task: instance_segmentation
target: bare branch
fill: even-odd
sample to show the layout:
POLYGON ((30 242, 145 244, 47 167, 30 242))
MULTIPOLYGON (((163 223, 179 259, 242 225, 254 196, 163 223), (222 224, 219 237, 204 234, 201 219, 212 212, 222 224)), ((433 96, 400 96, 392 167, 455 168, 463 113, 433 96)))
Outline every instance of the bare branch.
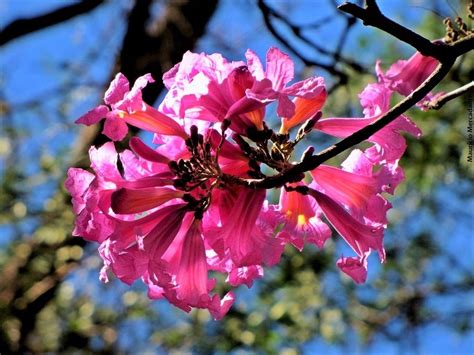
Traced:
POLYGON ((103 3, 103 0, 83 0, 85 1, 76 2, 72 4, 42 15, 34 17, 16 20, 7 25, 0 33, 0 46, 23 36, 58 24, 80 15, 90 12, 103 3))
MULTIPOLYGON (((290 29, 294 36, 323 55, 333 58, 336 62, 331 65, 334 66, 339 62, 345 64, 354 70, 360 73, 365 73, 366 71, 364 67, 350 58, 346 58, 341 54, 342 48, 345 42, 350 29, 355 23, 355 19, 352 17, 347 17, 346 25, 340 37, 335 51, 328 50, 314 41, 311 40, 306 36, 302 32, 303 27, 292 23, 288 18, 264 3, 264 1, 260 1, 259 5, 264 17, 269 17, 270 15, 284 24, 290 29)), ((267 26, 271 32, 278 40, 282 41, 281 34, 277 37, 275 34, 277 30, 270 21, 267 26)), ((328 23, 328 18, 324 18, 312 25, 313 27, 322 25, 328 23)), ((288 47, 290 44, 285 41, 283 43, 288 47)), ((298 56, 301 56, 301 53, 297 53, 298 56)), ((293 46, 292 49, 296 50, 293 46)))
MULTIPOLYGON (((130 12, 127 24, 127 30, 117 63, 110 76, 121 70, 132 81, 144 73, 151 72, 157 80, 174 63, 178 62, 186 50, 191 50, 203 33, 217 6, 217 0, 203 2, 191 1, 170 2, 165 8, 166 13, 158 14, 156 19, 152 17, 150 9, 153 0, 138 0, 130 12), (151 19, 159 25, 156 31, 150 33, 147 28, 151 19)), ((52 262, 48 270, 31 274, 32 264, 38 255, 50 255, 51 251, 70 246, 84 246, 84 239, 70 237, 53 245, 40 240, 33 239, 29 245, 31 252, 24 259, 12 264, 11 269, 6 273, 0 274, 0 299, 12 299, 21 301, 12 304, 8 316, 20 320, 20 337, 5 348, 12 352, 33 352, 27 340, 35 328, 38 314, 53 299, 64 276, 78 264, 73 260, 67 260, 62 265, 52 262), (14 282, 10 280, 22 280, 22 282, 14 282)), ((84 166, 88 148, 92 145, 99 145, 104 141, 98 125, 83 128, 71 154, 71 159, 76 160, 77 166, 84 166)), ((39 217, 41 226, 53 226, 59 221, 64 220, 64 211, 70 200, 63 188, 59 188, 53 199, 57 202, 57 207, 51 211, 43 210, 39 217)), ((152 90, 144 91, 144 100, 154 102, 164 86, 158 84, 150 86, 152 90)))
POLYGON ((474 88, 474 81, 471 82, 457 89, 438 97, 438 98, 429 104, 429 108, 437 110, 441 108, 445 104, 450 101, 464 94, 473 90, 474 88))
POLYGON ((394 35, 401 40, 415 46, 421 43, 421 48, 430 53, 441 62, 439 66, 416 90, 378 119, 370 124, 314 156, 307 156, 303 161, 275 175, 261 179, 242 179, 225 175, 222 180, 229 183, 239 184, 256 189, 262 188, 267 189, 283 186, 287 183, 300 181, 303 173, 314 169, 326 161, 338 155, 344 151, 362 142, 396 119, 402 114, 421 100, 449 73, 457 58, 471 50, 470 44, 474 39, 472 35, 449 45, 437 45, 387 18, 382 14, 376 5, 375 1, 368 1, 368 6, 365 10, 354 4, 345 4, 340 6, 349 7, 349 13, 353 13, 365 21, 374 17, 378 18, 375 26, 389 33, 396 32, 394 35), (440 48, 444 50, 442 54, 438 53, 440 48))
POLYGON ((328 64, 318 61, 313 60, 308 58, 301 53, 291 44, 278 32, 273 24, 270 19, 270 17, 273 13, 272 14, 272 9, 267 6, 263 0, 258 0, 258 5, 263 15, 264 22, 266 26, 272 35, 286 47, 291 52, 295 55, 307 66, 315 66, 325 70, 329 73, 338 77, 343 82, 347 82, 347 74, 335 68, 333 64, 328 64))
POLYGON ((416 33, 384 16, 374 1, 367 1, 367 5, 365 9, 352 3, 345 3, 339 6, 340 10, 360 19, 363 20, 364 25, 378 28, 387 33, 414 47, 423 55, 434 57, 440 61, 444 61, 447 55, 446 44, 436 44, 416 33))
POLYGON ((261 188, 269 189, 270 188, 280 187, 287 183, 295 182, 300 180, 301 174, 313 170, 326 161, 338 155, 342 152, 366 140, 375 133, 393 121, 410 108, 426 96, 449 72, 453 63, 445 63, 439 65, 436 71, 418 88, 402 101, 377 120, 314 156, 310 156, 301 162, 278 174, 262 179, 240 179, 233 177, 224 176, 224 181, 240 184, 254 189, 261 188))

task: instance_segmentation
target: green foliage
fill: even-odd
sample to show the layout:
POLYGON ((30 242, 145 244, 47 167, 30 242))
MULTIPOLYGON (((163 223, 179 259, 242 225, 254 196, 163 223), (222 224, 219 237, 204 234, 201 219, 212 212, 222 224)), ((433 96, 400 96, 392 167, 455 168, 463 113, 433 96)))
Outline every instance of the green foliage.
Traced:
MULTIPOLYGON (((442 322, 461 334, 472 331, 472 310, 455 309, 451 312, 435 309, 430 303, 433 298, 467 293, 474 285, 472 274, 450 255, 431 230, 414 231, 404 226, 410 217, 431 212, 431 220, 436 221, 446 208, 434 193, 437 189, 462 185, 455 193, 460 202, 472 195, 474 174, 473 165, 467 162, 467 100, 459 98, 437 111, 422 112, 414 107, 408 114, 425 133, 421 140, 408 139, 409 148, 401 163, 407 175, 407 182, 398 189, 398 208, 393 211, 387 238, 387 263, 370 276, 370 283, 359 287, 335 269, 337 240, 330 241, 324 251, 308 247, 301 254, 289 246, 279 266, 266 271, 265 278, 257 282, 252 291, 242 290, 236 305, 222 322, 213 322, 206 312, 195 311, 188 316, 172 310, 162 310, 159 303, 146 299, 146 291, 138 287, 126 289, 115 279, 107 286, 98 286, 97 275, 100 263, 96 254, 84 248, 84 241, 71 236, 73 217, 68 197, 61 188, 38 209, 27 199, 46 176, 58 176, 64 169, 64 157, 42 156, 37 174, 28 175, 11 160, 3 172, 0 193, 0 223, 12 227, 13 235, 9 244, 0 250, 0 349, 37 352, 141 351, 159 349, 170 352, 223 353, 235 350, 289 354, 298 353, 305 342, 317 340, 338 344, 352 341, 348 334, 355 333, 364 344, 381 337, 396 341, 402 341, 426 324, 442 322), (456 276, 454 280, 436 269, 438 263, 445 263, 456 276), (120 337, 138 338, 137 343, 128 348, 119 342, 120 337), (24 226, 30 218, 36 228, 32 231, 24 226), (133 320, 140 326, 125 328, 133 320), (400 330, 393 329, 393 323, 401 323, 400 330), (106 295, 110 302, 103 301, 106 295)), ((344 116, 357 114, 360 110, 357 95, 366 84, 375 80, 374 76, 353 72, 346 86, 340 87, 331 94, 325 107, 325 116, 344 116)), ((449 79, 436 90, 448 91, 468 82, 473 75, 468 59, 459 63, 449 79)), ((421 23, 421 31, 433 38, 443 37, 439 19, 428 15, 421 23)), ((383 57, 385 64, 400 58, 398 45, 388 41, 383 57)), ((381 35, 358 38, 361 51, 374 41, 381 41, 381 35)), ((11 150, 2 148, 6 141, 2 138, 0 151, 13 154, 11 150)))

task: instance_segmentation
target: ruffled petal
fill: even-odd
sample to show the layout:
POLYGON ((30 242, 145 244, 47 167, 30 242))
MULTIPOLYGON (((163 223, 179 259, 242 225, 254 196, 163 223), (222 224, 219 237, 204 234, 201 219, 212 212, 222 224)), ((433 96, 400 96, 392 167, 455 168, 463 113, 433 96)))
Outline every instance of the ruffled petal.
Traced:
POLYGON ((108 112, 109 112, 109 108, 108 107, 103 105, 99 105, 88 112, 75 121, 76 124, 83 124, 89 126, 96 123, 105 118, 108 112))
POLYGON ((127 78, 123 74, 119 72, 115 77, 111 83, 104 96, 104 102, 109 105, 113 105, 117 103, 122 100, 129 91, 129 82, 127 78))
POLYGON ((328 220, 353 250, 361 257, 373 249, 377 251, 382 262, 385 260, 385 251, 383 247, 383 227, 366 225, 353 218, 347 211, 333 200, 324 194, 310 188, 309 194, 314 197, 328 220))
POLYGON ((367 276, 367 255, 360 257, 341 257, 337 262, 337 267, 351 278, 358 284, 365 283, 367 276))
POLYGON ((274 90, 279 91, 283 89, 287 83, 294 79, 294 64, 290 57, 286 54, 282 52, 276 47, 272 47, 267 51, 266 60, 266 77, 272 81, 274 90))
POLYGON ((136 79, 136 80, 132 88, 124 97, 124 99, 117 108, 131 112, 145 109, 145 104, 142 99, 142 90, 146 87, 148 83, 153 83, 154 79, 152 78, 151 74, 148 73, 136 79))
POLYGON ((124 139, 128 132, 128 127, 124 120, 112 111, 107 116, 107 118, 104 124, 103 134, 110 138, 111 140, 116 141, 120 141, 124 139))

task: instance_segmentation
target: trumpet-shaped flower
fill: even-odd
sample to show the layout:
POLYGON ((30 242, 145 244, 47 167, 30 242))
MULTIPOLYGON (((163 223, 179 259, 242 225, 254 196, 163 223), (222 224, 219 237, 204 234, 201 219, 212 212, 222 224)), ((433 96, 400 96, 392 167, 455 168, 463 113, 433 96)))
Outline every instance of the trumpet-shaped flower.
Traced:
POLYGON ((267 103, 278 100, 277 114, 281 117, 289 118, 294 116, 296 103, 291 101, 287 96, 295 96, 300 98, 312 100, 317 104, 322 100, 325 95, 324 79, 320 77, 312 77, 295 83, 289 86, 285 86, 294 79, 294 63, 288 55, 280 51, 278 48, 272 47, 267 51, 266 60, 266 69, 264 70, 261 61, 253 51, 249 50, 246 52, 247 64, 250 71, 257 81, 262 81, 269 80, 272 87, 262 86, 250 89, 246 94, 249 99, 253 99, 263 103, 267 103))
POLYGON ((106 117, 103 133, 114 141, 121 140, 125 137, 128 131, 127 123, 139 128, 153 132, 166 135, 174 135, 186 138, 186 133, 179 124, 172 119, 142 101, 142 90, 148 83, 155 82, 149 73, 140 77, 135 81, 133 88, 129 90, 129 81, 122 73, 118 73, 105 93, 104 100, 105 105, 100 105, 80 117, 76 122, 90 126, 98 122, 106 117))
POLYGON ((273 230, 271 222, 266 223, 259 218, 264 206, 265 190, 253 190, 242 187, 237 187, 231 190, 221 191, 217 192, 214 197, 217 201, 218 210, 212 211, 218 214, 219 225, 209 228, 205 233, 211 246, 223 257, 228 253, 232 261, 236 267, 265 264, 270 266, 277 263, 283 250, 283 241, 273 236, 273 230))
POLYGON ((379 81, 387 85, 390 89, 399 93, 404 96, 408 96, 410 94, 426 80, 435 70, 439 63, 434 57, 424 56, 421 53, 417 52, 407 60, 399 60, 390 66, 390 67, 385 74, 381 68, 381 61, 377 61, 376 66, 376 70, 379 81))
MULTIPOLYGON (((378 119, 389 110, 391 94, 395 91, 406 94, 426 78, 434 65, 431 60, 417 56, 395 65, 384 74, 377 63, 379 83, 368 85, 360 95, 364 118, 320 118, 327 94, 322 77, 313 77, 291 84, 294 77, 294 64, 288 56, 276 48, 270 48, 266 56, 265 68, 254 52, 247 50, 246 61, 229 62, 219 54, 185 53, 183 60, 164 75, 163 80, 168 91, 158 110, 143 102, 142 89, 153 80, 149 74, 139 77, 131 89, 126 77, 118 73, 104 96, 104 102, 76 121, 90 126, 105 118, 104 133, 113 140, 123 139, 128 131, 127 124, 153 132, 155 148, 134 136, 129 141, 130 149, 117 152, 112 142, 90 149, 91 171, 70 168, 65 185, 72 197, 73 210, 77 217, 73 234, 99 243, 99 253, 104 263, 99 278, 106 283, 111 275, 128 284, 141 280, 148 288, 148 296, 153 299, 165 299, 188 313, 194 308, 207 309, 215 319, 223 318, 235 299, 232 291, 222 296, 213 291, 218 280, 209 277, 211 272, 224 274, 226 284, 232 288, 244 284, 248 287, 264 275, 264 268, 277 264, 286 245, 291 244, 301 251, 307 243, 323 248, 331 233, 328 222, 354 251, 354 256, 341 256, 337 262, 339 269, 357 283, 366 282, 369 253, 375 250, 384 262, 383 232, 387 225, 387 212, 392 206, 382 194, 392 193, 405 176, 398 163, 406 147, 403 131, 418 137, 422 132, 405 116, 401 116, 369 138, 370 146, 364 150, 354 149, 340 167, 320 164, 310 172, 313 181, 306 186, 304 173, 294 173, 301 166, 291 161, 296 146, 315 126, 320 132, 344 138, 378 119), (273 131, 265 120, 266 107, 273 103, 281 120, 280 132, 273 131), (278 205, 270 205, 263 185, 281 189, 278 205), (291 129, 301 126, 295 138, 290 137, 291 129)), ((310 147, 303 155, 302 165, 313 152, 310 147)))
MULTIPOLYGON (((300 251, 303 249, 305 243, 310 243, 314 244, 320 248, 323 248, 325 241, 330 237, 331 233, 329 227, 320 219, 321 211, 320 209, 309 196, 301 194, 295 191, 287 191, 282 187, 280 195, 280 200, 277 209, 283 215, 282 222, 283 226, 278 236, 283 239, 287 240, 300 251)), ((290 185, 291 186, 305 186, 301 183, 290 185)))
MULTIPOLYGON (((328 134, 338 137, 346 137, 365 127, 376 120, 388 111, 390 99, 392 92, 382 84, 370 84, 366 88, 360 95, 361 103, 364 109, 365 118, 328 118, 319 120, 316 124, 316 128, 328 134)), ((403 154, 406 148, 406 142, 400 132, 407 132, 416 137, 421 137, 421 132, 419 129, 408 117, 402 115, 367 139, 376 144, 373 151, 373 160, 384 161, 392 163, 398 160, 403 154)))

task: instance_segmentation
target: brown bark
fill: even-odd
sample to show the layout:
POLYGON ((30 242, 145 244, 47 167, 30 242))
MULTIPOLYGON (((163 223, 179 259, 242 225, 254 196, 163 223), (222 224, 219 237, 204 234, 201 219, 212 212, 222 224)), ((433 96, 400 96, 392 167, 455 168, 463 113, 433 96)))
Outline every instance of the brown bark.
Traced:
MULTIPOLYGON (((216 9, 218 1, 212 0, 201 2, 191 0, 170 2, 164 13, 159 13, 156 19, 151 18, 150 8, 152 4, 152 0, 138 0, 128 16, 127 28, 122 47, 110 76, 114 76, 116 72, 121 71, 133 82, 137 77, 150 72, 157 82, 145 90, 143 94, 145 100, 150 103, 155 102, 163 88, 161 78, 164 72, 181 59, 183 53, 187 50, 192 50, 199 38, 204 34, 206 26, 216 9)), ((29 339, 35 330, 38 313, 54 300, 57 290, 63 279, 78 263, 74 260, 67 260, 61 263, 55 262, 55 251, 62 247, 75 245, 84 246, 84 240, 68 236, 62 243, 50 244, 35 240, 19 242, 29 248, 29 253, 20 257, 14 254, 6 265, 10 266, 0 277, 0 304, 2 316, 0 319, 17 319, 20 323, 20 338, 16 341, 12 341, 7 334, 7 329, 0 329, 0 348, 8 352, 42 352, 41 348, 32 348, 29 339), (32 264, 40 255, 51 262, 49 270, 45 273, 39 272, 32 273, 32 264)), ((74 147, 72 161, 87 161, 86 152, 91 144, 99 145, 105 141, 98 127, 87 127, 82 132, 74 147)), ((41 214, 41 226, 55 225, 62 217, 65 209, 69 208, 70 197, 59 187, 55 200, 59 201, 57 209, 41 214)), ((67 348, 67 344, 62 344, 62 348, 67 348)))
POLYGON ((6 26, 0 33, 0 46, 5 44, 11 41, 29 34, 64 22, 74 17, 90 12, 103 3, 103 0, 85 0, 66 6, 62 7, 54 11, 41 15, 29 18, 17 19, 6 26))

